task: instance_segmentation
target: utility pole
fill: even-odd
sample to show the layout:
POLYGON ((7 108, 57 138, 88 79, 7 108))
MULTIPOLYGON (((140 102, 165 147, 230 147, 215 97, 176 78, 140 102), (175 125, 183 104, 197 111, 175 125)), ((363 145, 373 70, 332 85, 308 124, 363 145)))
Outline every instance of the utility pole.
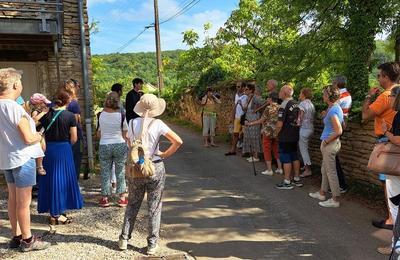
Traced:
POLYGON ((154 11, 155 21, 154 25, 155 29, 156 51, 157 61, 157 66, 158 84, 158 88, 159 92, 158 95, 160 96, 162 90, 164 86, 162 70, 162 59, 161 55, 160 36, 159 22, 158 7, 158 0, 154 0, 154 11))

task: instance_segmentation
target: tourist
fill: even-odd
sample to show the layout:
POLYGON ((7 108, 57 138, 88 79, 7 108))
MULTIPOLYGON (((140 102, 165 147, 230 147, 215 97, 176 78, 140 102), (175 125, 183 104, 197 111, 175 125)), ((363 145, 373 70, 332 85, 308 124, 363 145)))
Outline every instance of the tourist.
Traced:
POLYGON ((38 208, 38 213, 50 213, 49 223, 53 225, 71 223, 71 219, 65 215, 66 210, 81 209, 83 205, 83 201, 76 176, 75 168, 71 146, 77 141, 77 123, 75 115, 71 112, 67 111, 66 109, 71 100, 68 92, 60 90, 57 95, 55 102, 55 107, 50 109, 48 113, 41 118, 40 122, 45 129, 45 137, 47 146, 43 163, 47 173, 43 176, 39 176, 38 208))
POLYGON ((20 96, 22 91, 21 74, 13 68, 0 69, 0 149, 2 152, 0 159, 0 169, 4 171, 6 181, 8 190, 8 214, 11 226, 12 238, 9 244, 9 248, 19 248, 23 251, 41 250, 49 247, 50 243, 42 241, 40 237, 31 234, 30 204, 31 206, 32 188, 36 183, 36 169, 35 158, 44 156, 43 152, 39 144, 42 138, 42 134, 36 132, 34 120, 26 112, 15 100, 20 96))
POLYGON ((128 92, 126 96, 125 104, 126 108, 126 119, 128 123, 132 119, 139 117, 134 111, 134 108, 136 104, 140 99, 141 95, 143 94, 142 89, 144 83, 142 79, 138 78, 133 78, 132 83, 133 89, 128 92))
POLYGON ((299 100, 301 101, 299 104, 299 111, 298 124, 300 125, 299 140, 299 148, 302 158, 304 166, 304 172, 299 176, 304 178, 312 175, 311 166, 311 159, 309 153, 309 141, 314 131, 314 122, 315 108, 311 100, 312 98, 312 90, 309 88, 303 88, 300 92, 299 100))
POLYGON ((282 101, 278 114, 278 121, 276 129, 279 141, 279 157, 283 165, 284 179, 282 183, 276 185, 276 188, 281 189, 292 189, 296 186, 299 187, 303 186, 300 180, 300 163, 297 151, 298 150, 299 132, 298 117, 299 111, 297 103, 293 99, 293 95, 294 91, 292 86, 287 84, 282 87, 279 93, 279 96, 282 101), (294 176, 292 180, 292 170, 294 172, 294 176))
POLYGON ((322 159, 321 172, 322 176, 321 187, 319 191, 313 193, 309 193, 310 197, 320 200, 319 205, 323 207, 339 207, 340 205, 339 199, 340 193, 338 177, 336 171, 336 162, 335 158, 341 147, 340 137, 342 133, 343 112, 338 102, 340 98, 340 91, 338 87, 330 85, 323 89, 323 100, 328 106, 327 113, 323 119, 324 127, 320 138, 322 142, 320 147, 322 155, 322 159), (328 199, 326 197, 329 187, 332 192, 332 198, 328 199))
POLYGON ((99 145, 99 155, 102 184, 101 189, 102 197, 99 203, 100 207, 106 207, 110 206, 108 198, 111 194, 111 190, 110 186, 112 173, 111 172, 113 164, 115 166, 116 182, 116 193, 119 194, 119 198, 118 205, 121 207, 126 207, 127 203, 126 194, 125 169, 125 164, 127 157, 127 146, 126 142, 127 124, 119 106, 120 105, 118 93, 112 91, 107 94, 104 104, 104 108, 99 116, 99 126, 97 134, 100 138, 99 145))
POLYGON ((245 93, 247 96, 247 102, 244 107, 245 115, 245 120, 248 124, 244 129, 243 142, 242 153, 244 154, 249 153, 251 157, 247 158, 248 162, 257 162, 260 160, 258 155, 261 151, 261 128, 259 124, 251 125, 251 122, 259 120, 260 116, 259 112, 254 112, 262 105, 263 101, 260 98, 254 95, 255 88, 255 84, 247 84, 245 89, 245 93))
POLYGON ((128 184, 129 190, 128 205, 126 209, 122 230, 119 240, 118 245, 121 250, 127 250, 127 242, 131 237, 136 219, 145 194, 147 191, 147 196, 149 216, 149 234, 147 238, 147 254, 151 255, 157 252, 161 218, 162 202, 162 196, 165 184, 166 173, 163 161, 173 155, 182 144, 181 138, 174 132, 162 121, 154 118, 164 113, 166 105, 164 100, 152 94, 144 94, 134 108, 135 113, 142 117, 129 121, 128 136, 131 141, 138 139, 141 132, 142 125, 144 123, 142 139, 148 140, 146 141, 147 152, 146 157, 151 159, 155 167, 155 174, 146 178, 128 178, 128 184), (172 144, 164 151, 159 151, 159 140, 161 136, 165 136, 172 144))
POLYGON ((217 104, 221 104, 220 99, 214 95, 211 87, 207 87, 205 96, 201 100, 201 104, 203 107, 202 119, 203 125, 203 131, 204 147, 216 147, 215 140, 215 133, 217 114, 217 104))

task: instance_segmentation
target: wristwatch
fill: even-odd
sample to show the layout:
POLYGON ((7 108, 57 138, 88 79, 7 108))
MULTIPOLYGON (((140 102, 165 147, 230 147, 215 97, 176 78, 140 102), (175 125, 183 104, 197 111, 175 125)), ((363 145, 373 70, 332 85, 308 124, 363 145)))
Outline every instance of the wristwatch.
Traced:
POLYGON ((368 93, 365 97, 365 99, 370 99, 372 96, 369 94, 368 93))

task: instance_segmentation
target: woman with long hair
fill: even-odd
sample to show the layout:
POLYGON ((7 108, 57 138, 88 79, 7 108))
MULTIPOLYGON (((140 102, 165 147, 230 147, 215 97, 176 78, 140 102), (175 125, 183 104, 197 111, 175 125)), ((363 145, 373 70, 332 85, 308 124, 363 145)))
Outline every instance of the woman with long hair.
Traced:
POLYGON ((83 201, 77 181, 72 152, 72 146, 77 140, 77 133, 76 120, 74 114, 66 110, 71 98, 68 93, 60 90, 55 101, 55 107, 50 109, 48 113, 40 119, 40 121, 45 130, 45 137, 47 145, 43 164, 47 174, 39 177, 38 208, 38 213, 50 213, 50 224, 67 224, 72 221, 65 215, 65 210, 81 209, 83 205, 83 201))
POLYGON ((84 139, 83 134, 81 122, 81 109, 79 104, 77 95, 80 88, 80 85, 78 81, 73 79, 70 79, 63 82, 59 88, 59 91, 64 91, 68 93, 71 98, 71 102, 67 105, 66 110, 72 112, 74 115, 76 120, 77 134, 77 138, 76 142, 72 145, 72 149, 75 168, 76 176, 79 181, 81 161, 82 159, 81 144, 84 139))

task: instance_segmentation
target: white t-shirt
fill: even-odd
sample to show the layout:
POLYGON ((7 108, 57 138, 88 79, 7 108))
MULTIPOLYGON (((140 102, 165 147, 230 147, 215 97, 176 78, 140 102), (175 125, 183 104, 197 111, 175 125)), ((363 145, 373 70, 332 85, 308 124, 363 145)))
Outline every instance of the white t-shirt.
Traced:
MULTIPOLYGON (((153 155, 152 161, 154 161, 162 158, 156 155, 159 153, 159 148, 158 144, 161 136, 167 134, 171 130, 163 121, 159 119, 147 118, 146 121, 146 125, 152 124, 147 130, 147 134, 142 142, 147 146, 147 152, 146 157, 153 155), (150 121, 155 120, 154 123, 150 121)), ((143 118, 136 118, 129 121, 128 133, 128 137, 132 142, 135 138, 139 138, 140 131, 141 125, 143 121, 143 118)))
MULTIPOLYGON (((104 111, 102 111, 99 118, 99 129, 101 132, 101 136, 99 144, 102 145, 122 143, 126 142, 125 141, 122 136, 121 123, 122 117, 120 111, 111 113, 104 111)), ((125 119, 122 125, 122 130, 126 131, 128 127, 125 119)))
POLYGON ((13 169, 21 166, 26 163, 29 159, 34 158, 43 157, 44 155, 39 142, 32 145, 25 144, 20 134, 18 127, 20 120, 24 117, 28 118, 32 132, 35 133, 36 129, 33 119, 28 115, 24 109, 13 100, 7 99, 0 99, 0 149, 1 153, 0 160, 0 169, 3 170, 13 169))
POLYGON ((235 118, 239 118, 244 114, 243 107, 245 107, 247 103, 247 95, 241 95, 239 96, 236 92, 235 97, 235 103, 236 109, 235 114, 235 118))

